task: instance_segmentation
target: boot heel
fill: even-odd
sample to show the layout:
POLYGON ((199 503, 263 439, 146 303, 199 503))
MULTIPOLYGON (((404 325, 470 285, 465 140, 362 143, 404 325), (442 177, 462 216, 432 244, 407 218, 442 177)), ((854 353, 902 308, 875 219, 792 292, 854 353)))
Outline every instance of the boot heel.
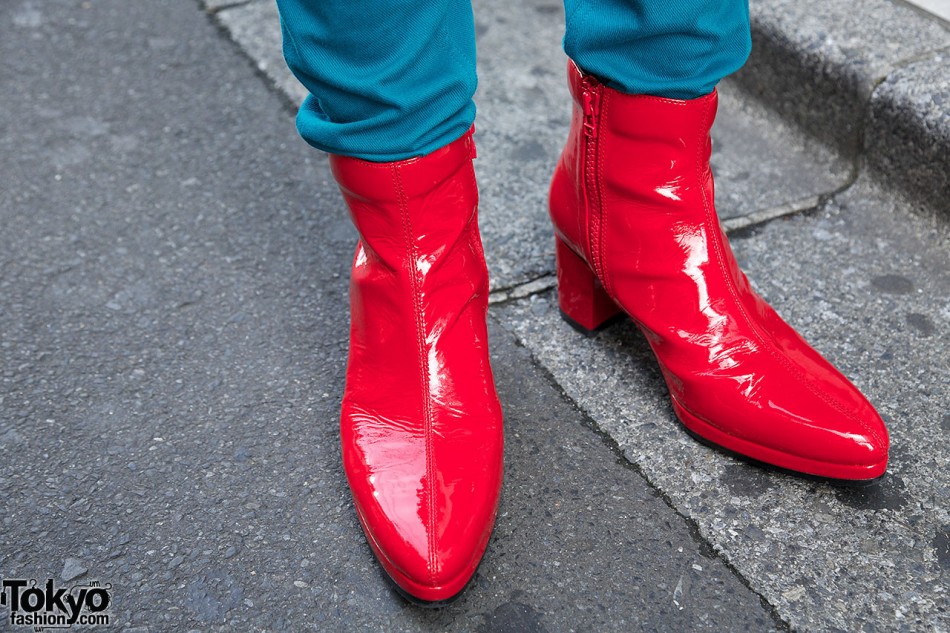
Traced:
POLYGON ((560 239, 556 237, 556 261, 559 305, 561 313, 565 320, 577 330, 588 335, 605 326, 621 314, 621 310, 610 298, 585 261, 560 239))

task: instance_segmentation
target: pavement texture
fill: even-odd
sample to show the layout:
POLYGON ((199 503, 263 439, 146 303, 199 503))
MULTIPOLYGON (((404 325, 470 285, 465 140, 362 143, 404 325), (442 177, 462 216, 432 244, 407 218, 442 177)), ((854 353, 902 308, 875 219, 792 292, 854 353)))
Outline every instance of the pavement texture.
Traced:
MULTIPOLYGON (((843 489, 754 468, 695 443, 678 426, 648 346, 627 322, 585 339, 559 321, 553 284, 553 246, 544 208, 547 181, 568 123, 558 2, 475 2, 481 55, 478 136, 483 229, 494 291, 490 317, 493 363, 506 416, 506 480, 496 532, 473 583, 455 604, 436 612, 409 607, 390 588, 362 536, 341 471, 337 425, 347 346, 347 274, 356 237, 323 158, 297 138, 291 112, 302 93, 281 63, 275 10, 269 1, 132 3, 116 0, 13 0, 0 5, 0 88, 5 96, 0 135, 0 577, 111 582, 115 631, 586 631, 950 630, 950 451, 950 232, 946 202, 905 191, 937 182, 947 110, 936 106, 947 80, 930 21, 896 55, 918 60, 871 73, 861 148, 852 154, 755 90, 747 77, 726 84, 715 134, 717 197, 738 257, 761 294, 863 389, 889 422, 893 446, 889 477, 868 490, 843 489), (893 144, 904 143, 911 158, 898 160, 893 144)), ((758 26, 771 9, 779 20, 785 4, 756 2, 758 26)), ((880 4, 902 18, 905 6, 880 4)))

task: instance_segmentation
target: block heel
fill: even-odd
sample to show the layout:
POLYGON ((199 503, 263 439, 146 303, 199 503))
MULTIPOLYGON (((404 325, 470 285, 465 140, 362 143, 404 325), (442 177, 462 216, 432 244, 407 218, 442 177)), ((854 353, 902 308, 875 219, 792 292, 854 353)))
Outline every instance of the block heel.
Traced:
POLYGON ((565 320, 577 330, 588 335, 607 326, 622 315, 622 311, 609 297, 599 281, 584 260, 578 255, 561 239, 556 237, 556 262, 559 305, 561 313, 565 320))

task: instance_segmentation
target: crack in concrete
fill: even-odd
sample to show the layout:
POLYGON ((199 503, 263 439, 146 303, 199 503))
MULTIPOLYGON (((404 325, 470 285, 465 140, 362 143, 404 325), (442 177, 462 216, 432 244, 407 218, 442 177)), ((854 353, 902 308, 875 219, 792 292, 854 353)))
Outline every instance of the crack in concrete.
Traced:
POLYGON ((205 6, 204 9, 205 13, 212 16, 227 10, 244 6, 250 4, 255 0, 237 0, 237 1, 221 5, 211 6, 205 6))

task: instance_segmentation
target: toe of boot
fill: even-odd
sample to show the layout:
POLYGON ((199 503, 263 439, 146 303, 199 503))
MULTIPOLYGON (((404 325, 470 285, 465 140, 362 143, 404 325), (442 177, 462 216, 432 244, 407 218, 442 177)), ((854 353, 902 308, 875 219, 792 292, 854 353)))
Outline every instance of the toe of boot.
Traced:
POLYGON ((386 485, 384 477, 374 477, 371 487, 351 484, 358 515, 369 542, 385 571, 400 588, 415 599, 427 602, 438 602, 451 599, 464 588, 476 570, 488 544, 497 508, 497 493, 482 494, 475 498, 465 499, 449 490, 452 500, 429 505, 425 498, 430 488, 425 480, 417 480, 418 486, 405 482, 400 485, 386 485))
MULTIPOLYGON (((404 592, 419 601, 438 602, 450 599, 461 591, 474 573, 487 546, 497 510, 502 474, 500 424, 485 437, 473 438, 471 433, 462 433, 460 438, 469 440, 463 447, 451 441, 452 433, 444 432, 436 443, 427 445, 423 436, 412 432, 410 423, 389 425, 385 431, 367 423, 365 417, 357 424, 344 424, 343 443, 344 465, 358 515, 369 543, 385 571, 404 592)), ((471 424, 476 429, 492 428, 490 424, 471 424)))
POLYGON ((786 469, 823 478, 847 480, 870 480, 882 476, 886 470, 889 447, 888 431, 879 415, 854 387, 855 400, 865 404, 859 407, 851 406, 811 385, 804 384, 774 369, 759 381, 754 397, 721 384, 690 392, 688 399, 673 393, 673 404, 677 415, 687 428, 708 441, 755 460, 786 469))

